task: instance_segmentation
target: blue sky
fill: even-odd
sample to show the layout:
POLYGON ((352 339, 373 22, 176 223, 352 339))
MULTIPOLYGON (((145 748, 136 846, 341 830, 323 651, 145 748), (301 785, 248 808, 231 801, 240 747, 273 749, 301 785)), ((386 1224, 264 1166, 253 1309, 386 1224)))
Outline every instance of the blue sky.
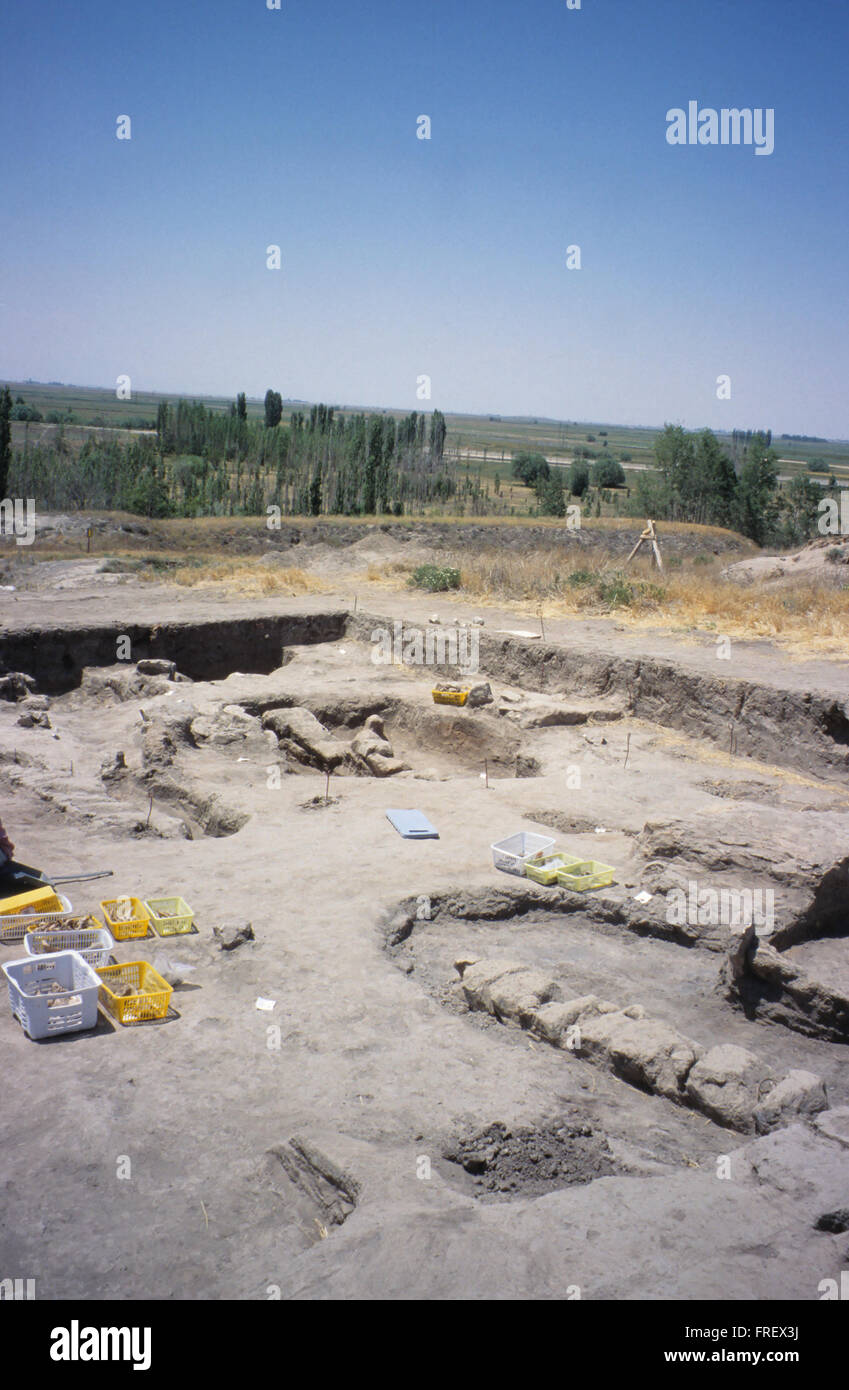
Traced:
POLYGON ((259 0, 194 0, 32 5, 8 0, 0 70, 0 376, 108 386, 127 373, 135 390, 261 395, 271 386, 287 397, 418 409, 417 378, 432 378, 431 408, 629 423, 758 428, 848 437, 849 153, 849 7, 837 0, 584 0, 578 12, 561 0, 362 0, 282 0, 279 12, 259 0), (695 99, 704 107, 775 108, 775 153, 763 158, 750 147, 672 147, 666 141, 666 111, 695 99), (116 140, 116 117, 132 117, 132 140, 116 140), (566 269, 566 247, 581 245, 582 269, 566 269), (416 119, 431 116, 432 140, 416 139, 416 119), (281 247, 281 270, 266 269, 268 244, 281 247), (717 400, 717 377, 731 377, 731 400, 717 400))

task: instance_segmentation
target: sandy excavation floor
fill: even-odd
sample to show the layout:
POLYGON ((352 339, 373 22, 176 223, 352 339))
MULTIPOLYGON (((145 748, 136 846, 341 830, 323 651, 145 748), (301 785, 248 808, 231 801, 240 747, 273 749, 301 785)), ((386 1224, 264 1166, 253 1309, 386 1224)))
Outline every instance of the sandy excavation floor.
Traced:
MULTIPOLYGON (((151 960, 175 985, 167 1020, 126 1028, 100 1014, 97 1030, 32 1043, 6 1009, 0 1018, 3 1077, 2 1267, 36 1279, 38 1298, 550 1298, 811 1300, 849 1264, 849 988, 847 976, 849 771, 846 665, 784 662, 764 644, 739 650, 732 670, 718 671, 711 648, 617 632, 611 622, 554 623, 544 643, 501 633, 524 624, 487 610, 477 679, 490 682, 493 703, 467 711, 432 704, 432 670, 374 663, 370 634, 385 621, 471 620, 463 606, 388 594, 353 609, 346 594, 248 603, 126 582, 104 589, 94 581, 54 594, 23 592, 7 607, 0 649, 3 670, 26 670, 49 699, 50 728, 17 724, 27 702, 0 701, 0 806, 20 858, 57 874, 111 867, 114 879, 68 887, 75 909, 97 911, 101 897, 182 894, 195 910, 197 934, 117 945, 117 961, 151 960), (689 884, 773 892, 776 922, 762 977, 749 970, 735 995, 728 952, 740 938, 721 922, 668 923, 668 892, 689 884), (616 867, 614 884, 587 896, 542 887, 494 870, 489 845, 519 830, 549 835, 572 852, 616 867), (681 1085, 672 1096, 655 1063, 695 1042, 700 1058, 720 1046, 745 1049, 757 1062, 731 1126, 731 1074, 713 1088, 724 1124, 681 1085), (557 1004, 589 996, 634 1013, 633 1046, 609 1047, 591 1011, 576 1049, 545 1034, 557 1004), (353 767, 352 744, 375 714, 405 771, 383 778, 353 767), (387 808, 420 809, 439 830, 439 840, 404 841, 386 821, 387 808), (753 1118, 779 1082, 797 1072, 814 1076, 772 1121, 753 1118), (305 745, 305 709, 322 724, 331 782, 305 745), (223 951, 212 930, 250 922, 256 939, 223 951), (135 660, 172 659, 187 681, 137 673, 135 660), (115 661, 119 635, 131 636, 132 661, 115 661)), ((24 952, 2 944, 3 963, 24 952)))

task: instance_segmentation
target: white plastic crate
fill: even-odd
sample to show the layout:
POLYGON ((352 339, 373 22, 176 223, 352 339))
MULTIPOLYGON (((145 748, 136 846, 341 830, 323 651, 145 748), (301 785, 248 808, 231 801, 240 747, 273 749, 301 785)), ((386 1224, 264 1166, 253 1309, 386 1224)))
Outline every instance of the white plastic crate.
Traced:
POLYGON ((100 979, 94 970, 77 951, 65 951, 34 958, 28 957, 4 964, 2 968, 8 980, 10 1007, 31 1039, 39 1039, 63 1033, 95 1028, 97 1020, 100 979), (57 983, 62 987, 60 992, 50 988, 57 983))
POLYGON ((555 844, 554 838, 527 832, 520 832, 491 845, 494 868, 522 877, 524 877, 524 864, 536 854, 548 852, 555 844))
POLYGON ((107 964, 115 944, 110 932, 104 928, 67 931, 37 930, 28 932, 24 939, 24 947, 28 956, 39 957, 67 950, 77 951, 89 965, 96 969, 107 964))
POLYGON ((74 915, 70 900, 62 894, 56 894, 62 904, 62 911, 54 911, 41 914, 27 913, 0 917, 0 942, 6 943, 22 941, 27 932, 35 930, 38 926, 50 922, 58 922, 74 915))

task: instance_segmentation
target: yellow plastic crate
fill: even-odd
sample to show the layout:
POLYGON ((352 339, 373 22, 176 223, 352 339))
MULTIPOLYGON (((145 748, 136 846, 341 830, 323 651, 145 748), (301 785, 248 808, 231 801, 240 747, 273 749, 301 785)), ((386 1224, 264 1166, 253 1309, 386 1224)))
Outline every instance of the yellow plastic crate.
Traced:
POLYGON ((7 898, 0 900, 0 917, 27 913, 37 915, 63 910, 60 900, 54 889, 48 885, 43 888, 32 890, 7 898))
POLYGON ((138 961, 102 967, 96 971, 100 978, 99 1004, 122 1024, 150 1021, 167 1017, 173 989, 148 962, 138 961), (123 985, 130 985, 134 991, 131 995, 120 996, 115 993, 115 989, 123 985))
POLYGON ((130 897, 133 917, 127 921, 118 921, 113 918, 112 911, 116 907, 117 899, 102 901, 100 905, 103 912, 107 928, 111 931, 115 941, 140 938, 147 935, 150 916, 142 901, 135 897, 130 897))
POLYGON ((469 690, 457 691, 444 691, 433 689, 431 693, 435 703, 457 706, 464 706, 468 700, 469 690))
POLYGON ((48 912, 38 912, 26 911, 0 916, 0 943, 8 943, 22 941, 26 933, 38 929, 42 929, 52 923, 60 923, 72 916, 72 905, 69 899, 57 894, 58 907, 48 912))
POLYGON ((144 906, 149 912, 152 925, 157 934, 161 937, 191 932, 195 914, 182 897, 177 896, 144 900, 144 906))
POLYGON ((613 881, 615 869, 598 861, 578 861, 559 871, 557 875, 558 883, 561 887, 580 892, 588 891, 610 885, 613 881))
POLYGON ((558 882, 558 873, 562 870, 583 863, 580 858, 558 852, 554 853, 540 853, 535 855, 523 865, 525 876, 544 886, 552 886, 558 882))

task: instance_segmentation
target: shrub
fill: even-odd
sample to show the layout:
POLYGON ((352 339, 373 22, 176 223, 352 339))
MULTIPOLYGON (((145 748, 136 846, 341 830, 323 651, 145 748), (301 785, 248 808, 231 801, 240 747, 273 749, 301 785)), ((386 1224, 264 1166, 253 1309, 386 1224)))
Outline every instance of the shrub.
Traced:
POLYGON ((636 596, 636 589, 621 573, 617 572, 607 577, 601 578, 596 587, 596 595, 599 601, 614 607, 619 606, 629 606, 636 596))
POLYGON ((666 590, 661 586, 641 581, 634 583, 630 582, 621 571, 615 571, 608 575, 599 577, 595 589, 595 597, 602 603, 611 607, 627 607, 639 600, 643 602, 660 603, 666 596, 666 590))
POLYGON ((461 575, 458 569, 430 564, 426 564, 416 568, 410 578, 409 582, 410 586, 423 588, 433 592, 460 588, 461 575))
POLYGON ((593 584, 595 580, 595 576, 591 571, 585 570, 575 570, 568 575, 567 582, 571 587, 585 587, 593 584))

